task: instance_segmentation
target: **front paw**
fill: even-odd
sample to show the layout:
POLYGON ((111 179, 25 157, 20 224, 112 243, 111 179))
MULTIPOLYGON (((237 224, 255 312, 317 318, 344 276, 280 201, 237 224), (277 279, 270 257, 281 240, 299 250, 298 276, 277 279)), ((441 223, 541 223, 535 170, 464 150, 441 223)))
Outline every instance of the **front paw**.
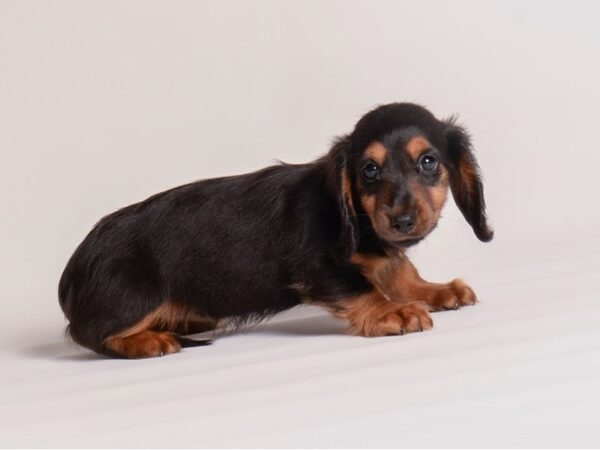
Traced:
POLYGON ((420 301, 407 304, 393 307, 391 310, 375 320, 370 321, 366 321, 364 325, 358 334, 371 337, 376 336, 401 335, 411 332, 419 332, 433 328, 433 322, 430 315, 428 306, 420 301))
POLYGON ((451 282, 434 289, 432 293, 433 294, 428 302, 431 306, 433 311, 448 310, 454 310, 466 305, 473 305, 477 302, 477 298, 471 287, 466 284, 462 279, 456 279, 451 282))

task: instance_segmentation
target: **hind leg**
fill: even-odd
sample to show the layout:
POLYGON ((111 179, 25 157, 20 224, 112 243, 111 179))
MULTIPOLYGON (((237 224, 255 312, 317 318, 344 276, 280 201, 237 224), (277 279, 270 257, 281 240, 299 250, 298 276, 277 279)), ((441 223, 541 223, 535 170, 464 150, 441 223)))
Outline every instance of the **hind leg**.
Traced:
POLYGON ((206 316, 177 303, 171 302, 166 302, 133 326, 117 334, 108 337, 104 342, 105 348, 110 352, 126 358, 135 358, 154 357, 179 352, 184 347, 206 345, 209 341, 195 341, 181 337, 179 334, 189 334, 195 332, 207 331, 216 327, 216 322, 206 316))
POLYGON ((159 332, 150 330, 146 330, 138 333, 127 336, 116 336, 108 338, 105 342, 107 349, 121 356, 128 358, 138 358, 162 356, 167 354, 176 353, 181 350, 181 346, 177 339, 177 337, 174 333, 166 332, 159 332))

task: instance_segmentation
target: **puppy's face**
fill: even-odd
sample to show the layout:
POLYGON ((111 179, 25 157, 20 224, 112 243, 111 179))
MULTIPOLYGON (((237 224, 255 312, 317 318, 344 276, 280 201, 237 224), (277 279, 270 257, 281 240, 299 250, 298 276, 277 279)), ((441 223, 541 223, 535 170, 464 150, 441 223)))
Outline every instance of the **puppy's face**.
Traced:
POLYGON ((373 228, 379 238, 391 244, 406 247, 417 243, 433 230, 437 224, 441 211, 446 199, 449 183, 448 171, 444 164, 443 149, 436 148, 423 132, 416 128, 408 127, 398 129, 381 139, 370 142, 356 161, 354 169, 355 191, 364 212, 368 215, 373 228))
POLYGON ((399 247, 407 247, 421 240, 436 227, 449 187, 457 205, 479 239, 486 242, 492 239, 494 233, 487 224, 483 187, 469 137, 465 129, 457 125, 453 119, 441 121, 423 107, 408 103, 394 103, 377 108, 364 115, 357 123, 353 132, 337 140, 326 158, 331 189, 338 201, 342 222, 340 242, 346 256, 355 251, 365 230, 365 217, 380 241, 399 247))

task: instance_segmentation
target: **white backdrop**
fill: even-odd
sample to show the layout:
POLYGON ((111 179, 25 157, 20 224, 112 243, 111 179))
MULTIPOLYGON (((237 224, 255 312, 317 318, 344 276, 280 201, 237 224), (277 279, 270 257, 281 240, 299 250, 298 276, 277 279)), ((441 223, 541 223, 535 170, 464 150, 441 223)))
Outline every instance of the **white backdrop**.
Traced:
MULTIPOLYGON (((4 298, 0 305, 0 348, 5 353, 1 377, 17 381, 42 360, 56 371, 83 370, 88 361, 56 361, 55 354, 80 353, 62 343, 64 324, 55 290, 61 271, 73 250, 100 216, 157 192, 192 180, 256 170, 278 159, 304 163, 325 153, 333 137, 349 131, 361 115, 378 104, 396 101, 417 101, 442 118, 456 112, 472 134, 486 183, 488 210, 497 238, 490 244, 479 244, 450 200, 438 230, 413 253, 423 274, 440 279, 462 276, 481 283, 484 290, 510 284, 512 275, 498 276, 497 266, 518 268, 527 257, 576 261, 584 253, 596 267, 599 247, 598 168, 600 160, 596 135, 599 125, 600 81, 600 2, 386 1, 55 1, 0 1, 0 267, 4 298), (495 282, 488 286, 480 273, 493 274, 495 282)), ((21 416, 10 414, 16 424, 28 423, 26 409, 21 416)), ((596 269, 579 282, 599 281, 596 269)), ((381 444, 401 445, 385 438, 381 444)), ((532 266, 530 278, 539 276, 532 266)), ((56 439, 56 445, 72 442, 56 439)))

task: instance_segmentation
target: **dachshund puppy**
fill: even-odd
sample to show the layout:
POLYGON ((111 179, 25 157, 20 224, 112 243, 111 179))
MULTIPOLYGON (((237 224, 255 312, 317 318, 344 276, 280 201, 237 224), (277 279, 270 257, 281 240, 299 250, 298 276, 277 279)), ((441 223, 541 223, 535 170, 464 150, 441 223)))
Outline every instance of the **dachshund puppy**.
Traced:
POLYGON ((425 282, 405 255, 405 250, 427 236, 436 227, 449 187, 459 208, 481 242, 491 240, 494 232, 487 226, 482 185, 467 133, 452 120, 439 121, 427 110, 415 104, 398 103, 381 106, 362 117, 350 134, 337 139, 327 155, 309 164, 272 166, 250 174, 199 181, 163 192, 104 217, 80 244, 66 266, 59 285, 59 302, 70 323, 68 330, 74 341, 101 354, 130 358, 149 357, 178 352, 183 347, 209 344, 182 336, 268 316, 303 303, 319 305, 349 322, 351 332, 363 336, 384 336, 431 329, 430 311, 458 308, 476 302, 474 291, 459 279, 443 285, 425 282))

